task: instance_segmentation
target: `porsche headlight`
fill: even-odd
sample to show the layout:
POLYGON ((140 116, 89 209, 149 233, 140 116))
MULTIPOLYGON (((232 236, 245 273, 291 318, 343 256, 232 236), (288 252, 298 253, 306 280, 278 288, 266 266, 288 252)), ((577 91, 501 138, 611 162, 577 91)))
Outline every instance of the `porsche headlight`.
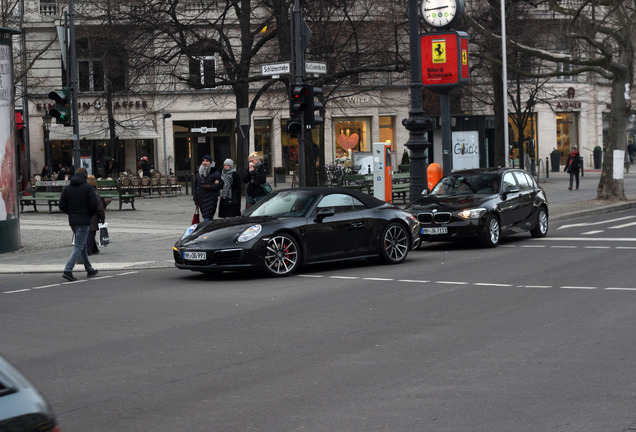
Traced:
POLYGON ((196 230, 197 226, 197 224, 195 224, 186 229, 181 238, 181 240, 182 240, 187 237, 194 231, 196 230))
POLYGON ((238 238, 238 242, 246 242, 254 238, 259 235, 262 229, 262 227, 260 224, 256 224, 246 229, 238 238))
POLYGON ((483 208, 476 208, 474 209, 469 209, 458 212, 458 216, 465 219, 478 219, 485 214, 487 210, 483 208))

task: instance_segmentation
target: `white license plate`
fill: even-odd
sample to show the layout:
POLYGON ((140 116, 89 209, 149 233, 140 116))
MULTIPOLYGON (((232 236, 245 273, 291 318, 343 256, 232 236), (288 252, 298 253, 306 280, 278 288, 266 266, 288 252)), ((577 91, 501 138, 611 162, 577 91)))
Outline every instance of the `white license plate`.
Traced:
POLYGON ((192 261, 196 261, 205 260, 206 258, 206 252, 184 252, 184 259, 192 261))
POLYGON ((421 234, 435 235, 438 234, 447 234, 448 232, 446 227, 438 227, 434 228, 421 228, 421 234))

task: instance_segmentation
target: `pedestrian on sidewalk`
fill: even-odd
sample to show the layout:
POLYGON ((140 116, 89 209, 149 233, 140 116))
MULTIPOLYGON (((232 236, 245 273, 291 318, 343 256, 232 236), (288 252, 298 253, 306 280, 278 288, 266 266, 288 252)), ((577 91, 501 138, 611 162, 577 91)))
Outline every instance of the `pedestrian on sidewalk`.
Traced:
POLYGON ((87 182, 87 172, 85 168, 81 167, 76 170, 75 174, 71 179, 70 184, 64 188, 60 197, 59 206, 60 210, 68 215, 69 224, 75 236, 74 248, 68 260, 63 273, 63 277, 70 281, 77 281, 72 272, 78 257, 81 257, 88 277, 94 277, 99 271, 93 268, 89 261, 86 246, 92 216, 97 213, 98 203, 98 199, 94 189, 87 182))
POLYGON ((576 179, 576 189, 579 189, 579 173, 582 167, 582 161, 579 153, 576 147, 573 147, 568 157, 565 167, 564 171, 569 173, 570 177, 568 190, 572 190, 573 184, 573 180, 576 179))
POLYGON ((250 208, 257 202, 266 196, 267 194, 263 188, 263 186, 267 181, 267 175, 265 167, 260 159, 258 153, 254 152, 249 155, 249 167, 242 181, 247 184, 246 193, 246 209, 250 208))
POLYGON ((239 216, 241 211, 240 209, 241 201, 241 184, 239 176, 234 167, 234 162, 229 158, 224 161, 221 177, 223 184, 221 191, 221 196, 218 215, 222 218, 229 217, 239 216))
POLYGON ((97 191, 97 183, 94 175, 89 175, 87 178, 87 182, 92 186, 96 193, 98 200, 98 207, 96 213, 91 217, 90 226, 87 242, 87 254, 90 255, 101 253, 95 240, 99 225, 105 222, 105 205, 104 200, 97 191))
POLYGON ((206 154, 203 158, 199 169, 194 178, 193 195, 194 202, 200 209, 204 221, 210 221, 214 219, 214 215, 217 209, 219 191, 222 187, 221 176, 217 169, 210 155, 206 154))
POLYGON ((636 155, 636 147, 633 142, 632 140, 629 140, 627 147, 630 163, 631 165, 634 161, 634 159, 636 155))

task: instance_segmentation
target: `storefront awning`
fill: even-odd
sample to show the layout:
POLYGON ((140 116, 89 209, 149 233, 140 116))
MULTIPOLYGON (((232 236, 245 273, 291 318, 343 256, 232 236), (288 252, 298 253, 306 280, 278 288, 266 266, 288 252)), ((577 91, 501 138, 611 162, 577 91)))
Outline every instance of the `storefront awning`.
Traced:
MULTIPOLYGON (((120 122, 115 126, 116 135, 120 140, 135 139, 158 139, 160 137, 155 128, 154 123, 150 120, 129 120, 120 122)), ((110 136, 106 123, 80 123, 79 130, 79 138, 89 140, 108 140, 110 136)), ((73 127, 65 127, 62 125, 52 124, 50 132, 50 140, 72 140, 73 132, 73 127)))

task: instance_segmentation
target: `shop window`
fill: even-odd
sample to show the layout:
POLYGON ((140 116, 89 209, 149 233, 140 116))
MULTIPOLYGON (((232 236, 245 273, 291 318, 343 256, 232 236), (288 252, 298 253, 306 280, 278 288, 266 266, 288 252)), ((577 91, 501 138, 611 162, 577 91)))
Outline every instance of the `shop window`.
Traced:
POLYGON ((334 144, 335 142, 334 154, 338 162, 346 163, 345 165, 351 164, 352 157, 352 153, 357 152, 368 152, 372 151, 370 143, 369 129, 370 119, 343 119, 334 121, 334 144))
POLYGON ((562 112, 556 114, 557 124, 557 148, 561 155, 561 163, 565 164, 568 156, 572 147, 579 147, 578 138, 578 113, 572 113, 562 112))
POLYGON ((391 144, 391 150, 396 152, 395 146, 395 142, 394 135, 395 137, 394 117, 390 116, 379 116, 379 141, 382 142, 391 144))

